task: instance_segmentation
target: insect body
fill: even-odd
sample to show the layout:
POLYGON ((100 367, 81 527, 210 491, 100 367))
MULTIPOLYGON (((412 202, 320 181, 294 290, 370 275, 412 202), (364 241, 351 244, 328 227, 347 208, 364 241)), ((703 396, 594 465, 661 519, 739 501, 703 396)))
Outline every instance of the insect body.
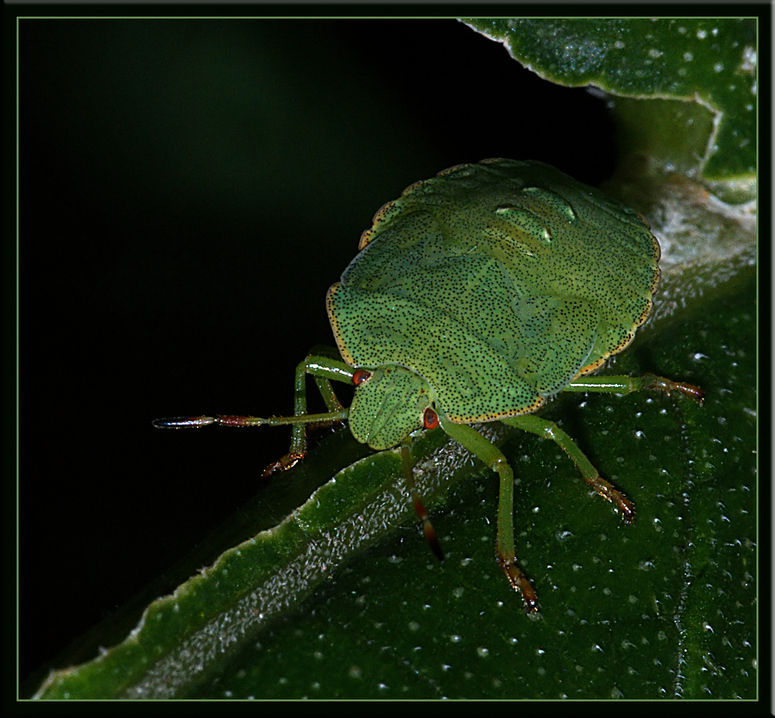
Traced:
MULTIPOLYGON (((609 357, 625 348, 648 316, 659 275, 660 246, 641 217, 632 210, 542 163, 498 159, 454 167, 406 189, 400 198, 383 206, 361 238, 359 253, 326 295, 328 314, 342 361, 310 356, 297 367, 294 417, 268 419, 224 416, 158 420, 155 425, 170 428, 214 424, 234 426, 294 423, 291 452, 268 470, 290 466, 306 454, 306 423, 347 418, 355 439, 379 451, 401 445, 411 487, 408 444, 414 430, 438 426, 498 473, 500 480, 496 557, 512 586, 522 594, 527 612, 538 609, 535 591, 516 563, 513 535, 513 473, 504 455, 469 424, 498 420, 555 441, 571 457, 589 486, 616 506, 628 522, 635 515, 632 503, 601 476, 567 435, 556 424, 532 415, 552 396, 562 391, 630 392, 648 388, 681 393, 701 401, 703 392, 694 386, 652 376, 586 377, 609 357), (305 375, 313 374, 329 410, 325 414, 306 415, 305 375), (340 407, 330 381, 352 381, 356 387, 350 410, 340 407)), ((413 492, 428 538, 440 553, 420 498, 413 492)))

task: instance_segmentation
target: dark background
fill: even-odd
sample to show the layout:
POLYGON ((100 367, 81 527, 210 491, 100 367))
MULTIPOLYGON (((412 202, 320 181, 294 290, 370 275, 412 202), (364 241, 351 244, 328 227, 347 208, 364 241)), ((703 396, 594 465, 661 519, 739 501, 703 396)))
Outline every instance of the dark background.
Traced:
POLYGON ((263 488, 261 469, 287 451, 289 433, 286 429, 159 431, 150 427, 153 417, 208 413, 290 414, 294 366, 315 343, 333 344, 323 296, 355 254, 359 236, 377 209, 408 185, 453 165, 497 156, 543 160, 594 186, 610 174, 615 162, 614 136, 603 101, 580 89, 557 88, 515 63, 501 45, 452 20, 22 20, 19 32, 19 569, 21 678, 38 667, 187 553, 263 488))

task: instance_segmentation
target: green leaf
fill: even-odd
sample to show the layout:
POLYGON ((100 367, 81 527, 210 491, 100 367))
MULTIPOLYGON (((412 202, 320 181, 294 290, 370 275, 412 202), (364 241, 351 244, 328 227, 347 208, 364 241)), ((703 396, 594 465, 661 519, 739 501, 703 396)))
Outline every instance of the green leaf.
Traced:
POLYGON ((662 167, 687 173, 695 172, 718 189, 722 186, 750 199, 756 170, 757 45, 754 19, 466 19, 468 25, 490 38, 503 43, 514 58, 546 79, 568 86, 594 86, 613 96, 611 102, 620 124, 619 140, 626 153, 641 151, 662 167))

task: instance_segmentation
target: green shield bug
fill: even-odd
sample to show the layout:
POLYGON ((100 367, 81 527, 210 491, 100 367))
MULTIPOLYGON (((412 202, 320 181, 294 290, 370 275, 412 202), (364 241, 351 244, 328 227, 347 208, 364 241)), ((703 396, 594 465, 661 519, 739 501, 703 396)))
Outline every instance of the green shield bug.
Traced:
POLYGON ((651 375, 588 377, 611 356, 625 349, 649 314, 659 275, 660 247, 645 221, 632 210, 541 162, 494 159, 450 168, 431 179, 413 184, 397 200, 384 204, 360 239, 359 253, 327 293, 328 315, 342 360, 310 355, 296 369, 294 416, 269 418, 234 416, 158 419, 153 425, 166 429, 211 425, 242 426, 293 424, 291 452, 266 471, 287 468, 306 455, 306 424, 347 419, 354 438, 378 451, 400 446, 408 482, 429 543, 440 558, 441 553, 425 509, 413 486, 409 453, 410 437, 417 429, 439 427, 500 475, 496 557, 513 588, 521 593, 527 613, 538 610, 536 593, 516 561, 513 533, 513 472, 502 452, 469 424, 497 420, 555 441, 574 462, 586 482, 629 521, 635 516, 632 502, 604 479, 564 431, 533 414, 553 396, 562 391, 628 393, 644 389, 678 392, 701 402, 704 393, 696 387, 651 375), (306 374, 314 376, 329 412, 306 414, 306 374), (341 407, 330 381, 353 382, 356 387, 350 408, 341 407))

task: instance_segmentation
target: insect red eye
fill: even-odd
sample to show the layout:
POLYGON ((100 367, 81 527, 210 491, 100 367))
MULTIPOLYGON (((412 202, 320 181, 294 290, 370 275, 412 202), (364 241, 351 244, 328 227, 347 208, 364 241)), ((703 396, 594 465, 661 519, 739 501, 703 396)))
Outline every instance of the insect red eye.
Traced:
POLYGON ((363 383, 370 378, 371 374, 368 370, 360 369, 353 374, 352 381, 355 386, 358 386, 363 383))
POLYGON ((431 408, 426 408, 423 415, 423 424, 424 428, 429 429, 433 429, 439 427, 439 421, 437 413, 431 408))

